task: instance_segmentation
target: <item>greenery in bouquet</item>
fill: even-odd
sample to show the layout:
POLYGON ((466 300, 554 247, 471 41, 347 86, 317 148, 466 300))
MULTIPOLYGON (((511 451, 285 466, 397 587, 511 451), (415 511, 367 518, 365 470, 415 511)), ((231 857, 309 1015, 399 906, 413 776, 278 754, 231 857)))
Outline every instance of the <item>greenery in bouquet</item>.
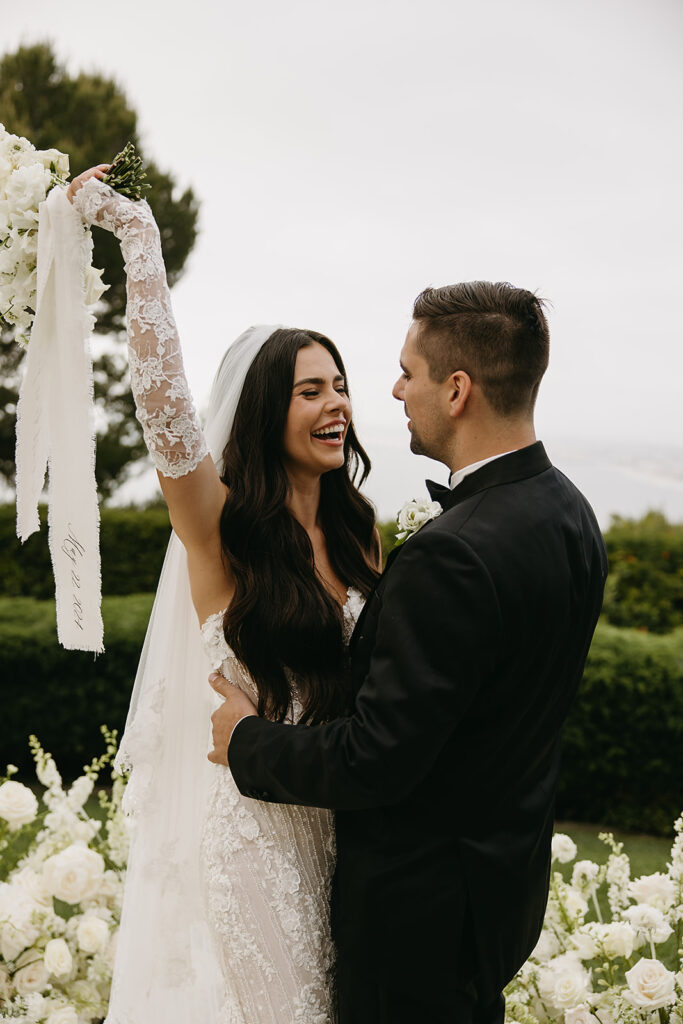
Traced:
POLYGON ((89 1024, 106 1016, 122 901, 123 881, 128 851, 128 829, 120 804, 126 781, 112 770, 111 792, 99 791, 100 818, 91 817, 85 809, 101 772, 110 765, 116 750, 116 734, 102 727, 107 746, 106 753, 91 763, 69 788, 65 788, 52 756, 44 752, 35 736, 30 740, 39 782, 45 788, 40 802, 29 787, 12 779, 17 770, 10 765, 0 785, 0 1022, 31 1024, 89 1024))
MULTIPOLYGON (((55 149, 37 150, 28 139, 10 133, 0 124, 0 323, 14 329, 17 340, 28 342, 36 308, 39 207, 55 186, 65 186, 69 177, 69 156, 55 149)), ((115 157, 105 181, 113 188, 132 199, 139 199, 147 187, 141 160, 129 142, 122 152, 115 157)), ((101 282, 102 271, 89 266, 84 282, 84 302, 89 309, 94 308, 107 287, 101 282)))
POLYGON ((565 1024, 683 1024, 683 979, 681 942, 683 938, 683 814, 674 825, 676 836, 667 870, 631 880, 630 859, 610 833, 599 836, 610 852, 603 866, 589 860, 575 861, 577 849, 570 837, 557 833, 553 838, 553 861, 560 864, 574 863, 569 881, 558 871, 553 871, 542 935, 530 958, 507 989, 506 1024, 545 1024, 550 1021, 565 1024))

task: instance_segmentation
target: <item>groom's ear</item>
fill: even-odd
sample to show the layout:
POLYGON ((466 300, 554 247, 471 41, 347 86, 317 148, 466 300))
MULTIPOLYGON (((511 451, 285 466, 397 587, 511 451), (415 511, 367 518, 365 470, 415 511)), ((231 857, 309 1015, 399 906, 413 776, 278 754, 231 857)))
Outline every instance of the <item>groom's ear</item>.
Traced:
POLYGON ((448 393, 448 398, 449 414, 451 418, 456 418, 461 415, 464 410, 472 388, 472 382, 470 376, 464 371, 456 371, 448 377, 445 383, 448 393))

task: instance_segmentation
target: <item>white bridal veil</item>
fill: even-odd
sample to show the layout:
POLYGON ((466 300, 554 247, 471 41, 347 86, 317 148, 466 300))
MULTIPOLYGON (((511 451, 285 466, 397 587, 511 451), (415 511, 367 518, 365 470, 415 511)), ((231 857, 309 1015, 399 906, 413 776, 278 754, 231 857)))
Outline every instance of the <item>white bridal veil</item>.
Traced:
MULTIPOLYGON (((123 802, 132 819, 132 838, 107 1024, 224 1024, 224 993, 222 972, 207 920, 200 867, 200 838, 214 766, 206 759, 211 746, 210 716, 216 705, 216 695, 207 682, 210 666, 203 649, 197 616, 191 601, 185 550, 175 534, 171 535, 138 669, 126 725, 115 765, 132 773, 123 802)), ((248 370, 265 341, 278 327, 262 325, 248 329, 228 348, 213 382, 205 430, 207 445, 218 469, 248 370)))

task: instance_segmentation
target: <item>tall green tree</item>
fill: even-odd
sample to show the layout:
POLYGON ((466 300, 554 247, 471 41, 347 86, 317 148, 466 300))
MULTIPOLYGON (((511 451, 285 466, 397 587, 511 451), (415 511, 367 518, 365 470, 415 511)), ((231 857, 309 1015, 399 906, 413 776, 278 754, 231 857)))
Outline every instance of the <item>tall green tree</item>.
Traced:
MULTIPOLYGON (((191 188, 181 193, 171 175, 159 169, 153 161, 146 160, 137 132, 137 114, 130 106, 118 83, 101 75, 80 73, 72 77, 59 62, 49 43, 21 47, 0 59, 0 120, 9 132, 27 137, 38 149, 55 147, 69 154, 72 177, 98 163, 111 159, 130 139, 145 161, 147 178, 153 189, 146 195, 159 226, 168 278, 171 287, 179 278, 197 235, 198 203, 191 188)), ((118 240, 108 232, 94 230, 94 266, 104 269, 104 281, 111 286, 103 295, 96 331, 116 339, 120 345, 95 360, 95 402, 105 415, 99 417, 104 425, 99 428, 96 473, 100 494, 107 498, 124 478, 129 467, 146 454, 128 384, 127 365, 123 351, 126 292, 123 265, 118 240)), ((10 483, 14 475, 14 442, 17 399, 24 347, 14 341, 11 332, 0 334, 0 474, 10 483)))

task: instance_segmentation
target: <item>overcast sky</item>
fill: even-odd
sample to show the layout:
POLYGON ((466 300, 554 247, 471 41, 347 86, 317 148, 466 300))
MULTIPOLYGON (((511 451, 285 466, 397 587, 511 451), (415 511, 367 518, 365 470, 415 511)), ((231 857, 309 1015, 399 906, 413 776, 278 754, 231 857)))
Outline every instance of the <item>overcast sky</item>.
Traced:
POLYGON ((368 490, 385 516, 423 487, 424 472, 444 478, 436 464, 410 456, 403 409, 389 396, 414 297, 424 287, 480 278, 512 281, 550 299, 551 364, 538 401, 537 428, 559 466, 583 458, 576 475, 603 518, 608 511, 638 512, 596 456, 621 452, 638 453, 640 497, 683 519, 683 339, 681 330, 683 133, 683 4, 678 0, 342 0, 270 0, 143 3, 24 0, 22 5, 2 0, 3 48, 49 38, 70 71, 98 71, 117 79, 137 112, 145 151, 184 185, 191 184, 201 201, 201 236, 173 296, 190 379, 198 404, 205 402, 215 367, 226 345, 252 322, 277 322, 320 330, 337 341, 347 365, 359 431, 377 467, 368 490), (657 456, 657 473, 648 480, 648 451, 657 456), (595 471, 590 485, 584 471, 590 457, 595 471))

